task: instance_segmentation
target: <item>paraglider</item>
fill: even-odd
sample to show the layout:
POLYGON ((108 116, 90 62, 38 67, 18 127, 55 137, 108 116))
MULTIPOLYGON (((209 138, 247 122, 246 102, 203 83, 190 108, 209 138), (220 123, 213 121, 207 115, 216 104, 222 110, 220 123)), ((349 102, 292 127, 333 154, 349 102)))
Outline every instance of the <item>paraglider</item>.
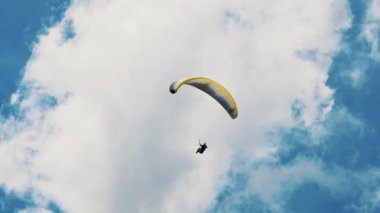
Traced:
POLYGON ((170 86, 170 91, 172 94, 176 93, 181 86, 185 84, 190 85, 199 89, 206 93, 219 102, 219 103, 228 113, 232 119, 235 119, 238 115, 238 111, 237 106, 232 96, 227 89, 215 81, 204 77, 189 77, 173 82, 170 86))
MULTIPOLYGON (((197 88, 206 93, 216 100, 227 112, 232 119, 238 118, 238 111, 237 106, 232 96, 229 91, 220 84, 213 80, 203 77, 189 77, 173 82, 170 86, 170 91, 173 95, 178 91, 181 86, 186 84, 197 88)), ((201 144, 199 139, 199 147, 196 152, 201 154, 209 147, 205 144, 201 144)))
POLYGON ((199 138, 198 141, 199 139, 199 143, 200 147, 197 149, 196 153, 204 154, 202 153, 209 147, 206 145, 206 141, 204 144, 201 144, 199 138))

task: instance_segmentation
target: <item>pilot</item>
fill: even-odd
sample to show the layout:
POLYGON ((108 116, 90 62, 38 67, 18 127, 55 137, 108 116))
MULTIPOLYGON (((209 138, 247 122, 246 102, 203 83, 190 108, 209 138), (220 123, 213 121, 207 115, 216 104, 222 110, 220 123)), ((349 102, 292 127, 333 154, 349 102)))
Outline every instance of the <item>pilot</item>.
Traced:
POLYGON ((199 153, 201 154, 209 147, 205 144, 207 143, 201 144, 199 139, 199 145, 201 146, 197 149, 196 153, 199 153))

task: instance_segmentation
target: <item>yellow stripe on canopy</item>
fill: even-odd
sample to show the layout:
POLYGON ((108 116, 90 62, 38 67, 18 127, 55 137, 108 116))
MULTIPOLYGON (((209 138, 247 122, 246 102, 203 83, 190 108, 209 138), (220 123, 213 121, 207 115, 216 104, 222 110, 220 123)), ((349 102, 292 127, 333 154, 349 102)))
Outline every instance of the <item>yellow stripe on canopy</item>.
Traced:
POLYGON ((204 77, 189 77, 173 82, 170 86, 170 92, 173 94, 177 92, 181 86, 185 84, 193 86, 201 90, 206 93, 212 97, 222 105, 224 109, 228 112, 231 117, 231 118, 235 119, 238 115, 238 111, 237 106, 232 96, 228 91, 228 90, 221 85, 215 81, 204 77))

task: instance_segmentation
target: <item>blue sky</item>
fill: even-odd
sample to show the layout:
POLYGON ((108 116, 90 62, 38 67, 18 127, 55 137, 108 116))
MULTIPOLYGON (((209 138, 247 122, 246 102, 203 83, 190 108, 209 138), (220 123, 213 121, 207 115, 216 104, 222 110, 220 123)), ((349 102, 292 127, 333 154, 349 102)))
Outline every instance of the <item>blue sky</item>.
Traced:
POLYGON ((31 2, 19 0, 13 1, 9 0, 1 1, 0 14, 0 27, 2 31, 0 39, 1 54, 0 63, 1 70, 0 87, 0 100, 2 104, 2 113, 6 115, 7 113, 7 103, 14 92, 19 84, 23 75, 25 65, 31 55, 33 46, 38 40, 38 36, 44 33, 46 29, 62 19, 64 13, 71 1, 62 1, 58 0, 48 1, 39 0, 31 2))
MULTIPOLYGON (((63 15, 71 1, 54 0, 50 1, 39 0, 35 1, 11 0, 4 0, 0 2, 0 28, 1 30, 0 37, 0 109, 1 117, 6 117, 14 110, 10 105, 10 97, 17 89, 20 84, 24 71, 24 67, 31 56, 34 44, 38 41, 38 37, 42 34, 46 33, 46 29, 62 19, 63 15)), ((0 212, 17 212, 24 209, 29 209, 36 206, 28 194, 21 195, 10 192, 6 192, 3 188, 0 188, 0 212)), ((50 209, 54 212, 62 212, 53 202, 50 209)))
MULTIPOLYGON (((94 171, 91 169, 95 161, 90 161, 99 157, 100 159, 107 150, 101 145, 98 148, 92 147, 92 142, 109 134, 93 133, 94 130, 81 123, 79 133, 69 128, 79 122, 100 123, 92 128, 113 129, 105 123, 116 129, 110 137, 112 139, 120 137, 122 143, 130 139, 123 135, 124 129, 117 130, 123 124, 142 145, 138 148, 132 143, 125 147, 114 143, 115 150, 122 150, 121 147, 132 151, 126 151, 126 154, 120 151, 109 152, 118 157, 130 154, 130 162, 148 162, 143 165, 129 167, 128 163, 122 163, 117 167, 120 174, 111 177, 112 184, 99 184, 99 190, 104 188, 104 194, 111 193, 111 206, 123 205, 122 197, 128 197, 133 204, 142 201, 142 204, 131 210, 142 209, 142 211, 156 208, 167 201, 157 194, 164 192, 174 197, 187 197, 180 193, 183 186, 186 192, 201 196, 199 199, 209 200, 207 205, 195 203, 191 208, 180 199, 177 205, 209 212, 380 212, 380 176, 379 177, 380 155, 380 59, 373 56, 373 52, 380 51, 380 27, 375 28, 377 46, 362 35, 367 24, 379 25, 379 20, 367 20, 372 1, 348 0, 351 22, 349 28, 337 27, 337 33, 341 38, 336 52, 321 44, 322 53, 317 47, 294 52, 307 67, 310 61, 319 65, 310 67, 317 70, 325 68, 324 57, 331 57, 331 64, 327 68, 327 78, 324 80, 317 79, 333 91, 333 96, 327 98, 311 89, 311 98, 318 102, 308 101, 310 97, 304 97, 303 94, 309 94, 307 88, 301 88, 302 94, 300 99, 289 98, 292 101, 282 110, 289 114, 291 121, 283 121, 289 119, 281 113, 273 113, 275 122, 270 121, 255 127, 260 130, 251 130, 249 115, 257 116, 242 106, 241 126, 245 128, 234 130, 238 135, 236 138, 230 134, 218 138, 218 133, 209 133, 201 129, 202 125, 192 129, 182 121, 177 122, 184 130, 183 134, 200 134, 215 140, 239 140, 240 147, 230 153, 222 152, 223 156, 233 156, 219 164, 230 165, 228 169, 217 170, 224 178, 216 186, 203 179, 201 183, 206 185, 204 194, 203 187, 186 189, 187 181, 207 175, 216 179, 220 176, 205 171, 216 163, 216 152, 229 148, 228 144, 213 147, 209 158, 197 159, 200 162, 185 161, 191 157, 172 154, 172 147, 176 147, 180 153, 187 153, 187 147, 182 149, 166 141, 163 148, 145 141, 168 140, 171 138, 182 141, 183 136, 163 133, 169 128, 172 121, 161 121, 159 118, 167 115, 163 110, 159 117, 156 112, 146 106, 161 102, 152 97, 153 101, 139 106, 145 112, 130 125, 127 120, 133 120, 135 114, 139 114, 133 108, 121 107, 123 96, 133 95, 135 91, 143 97, 150 97, 147 88, 138 85, 133 87, 133 92, 120 93, 117 86, 125 70, 101 77, 91 73, 102 72, 96 69, 110 68, 118 70, 124 61, 133 61, 128 65, 132 78, 140 75, 134 70, 153 70, 161 66, 167 69, 186 67, 182 73, 167 74, 164 80, 170 82, 175 77, 186 75, 190 69, 206 70, 210 68, 232 69, 234 64, 243 70, 241 81, 253 75, 248 72, 259 73, 255 69, 261 69, 260 63, 255 64, 255 51, 260 52, 260 55, 271 55, 270 48, 248 51, 249 48, 258 48, 260 41, 251 46, 249 42, 238 43, 250 37, 250 33, 264 29, 253 21, 265 23, 270 15, 267 16, 264 8, 259 14, 264 17, 252 17, 248 14, 240 11, 238 6, 220 10, 228 11, 227 16, 223 18, 221 30, 218 28, 203 29, 197 28, 198 18, 178 19, 178 22, 163 26, 183 26, 183 23, 191 22, 206 39, 184 28, 159 34, 161 29, 152 24, 150 32, 145 24, 153 20, 154 15, 161 14, 164 20, 172 20, 171 16, 152 10, 156 5, 131 12, 131 16, 136 15, 136 20, 142 20, 140 25, 127 21, 115 26, 106 12, 93 13, 90 5, 88 11, 77 5, 79 12, 70 14, 73 18, 64 18, 64 13, 71 3, 70 1, 42 1, 5 0, 0 2, 0 120, 5 126, 14 121, 7 118, 19 111, 21 105, 11 103, 11 94, 18 94, 19 97, 26 93, 37 94, 37 105, 27 105, 27 112, 33 112, 28 118, 32 121, 25 127, 23 121, 16 123, 11 137, 17 138, 18 133, 28 132, 29 125, 37 127, 32 129, 32 137, 44 142, 51 136, 54 147, 63 141, 74 141, 76 137, 83 137, 79 143, 56 146, 68 150, 70 160, 66 156, 54 158, 57 155, 49 154, 50 148, 45 149, 41 146, 32 147, 32 153, 41 154, 40 160, 30 161, 39 166, 30 167, 30 171, 36 168, 38 185, 23 186, 23 190, 12 189, 13 181, 0 183, 0 212, 17 212, 42 208, 54 212, 86 209, 86 201, 81 205, 69 199, 67 195, 76 191, 66 192, 63 187, 54 188, 55 185, 65 186, 55 174, 59 174, 46 160, 63 164, 62 168, 71 168, 68 173, 73 175, 81 174, 71 164, 80 164, 79 159, 85 156, 83 161, 89 170, 82 171, 94 171), (37 59, 31 60, 30 80, 42 84, 36 87, 21 83, 25 72, 25 66, 30 59, 35 44, 42 48, 36 51, 37 59), (113 29, 122 29, 127 35, 139 35, 120 49, 118 42, 128 37, 118 37, 113 29), (97 120, 96 111, 103 113, 103 102, 112 105, 111 112, 119 112, 115 115, 109 114, 97 120), (174 32, 180 35, 177 45, 169 45, 173 49, 163 54, 159 54, 167 42, 178 41, 172 35, 174 32), (131 193, 127 189, 112 194, 108 187, 111 185, 124 184, 130 187, 131 193), (92 23, 99 23, 101 32, 96 39, 83 39, 97 26, 92 23), (56 111, 58 113, 50 119, 50 110, 42 105, 64 106, 56 111), (83 118, 70 122, 70 120, 54 125, 59 118, 73 116, 76 118, 83 115, 83 118), (154 152, 170 153, 183 165, 169 157, 161 158, 155 157, 154 152), (194 172, 183 180, 179 178, 190 173, 186 169, 203 168, 199 165, 206 165, 202 172, 194 172), (38 71, 47 67, 55 67, 57 76, 38 71), (267 142, 262 144, 257 132, 263 129, 267 142), (52 183, 45 182, 40 173, 51 175, 52 183), (80 31, 83 40, 76 40, 76 27, 85 29, 80 31), (92 49, 87 45, 99 38, 99 46, 92 49), (224 52, 224 44, 229 45, 229 53, 216 55, 215 52, 224 52), (206 46, 195 54, 187 54, 202 45, 198 41, 206 46), (149 160, 138 152, 141 148, 149 153, 149 160), (140 176, 135 178, 122 174, 134 171, 140 176), (333 101, 332 107, 327 115, 322 113, 333 101), (94 158, 87 158, 87 150, 93 150, 94 158), (95 21, 83 24, 86 17, 92 17, 95 21), (62 39, 52 48, 49 41, 62 39), (100 65, 92 65, 97 58, 105 63, 100 65), (42 204, 35 200, 41 196, 47 200, 42 204), (164 64, 179 56, 173 62, 174 65, 164 66, 164 64), (261 153, 267 157, 249 159, 261 153), (153 60, 147 60, 149 63, 138 63, 152 56, 153 60), (112 51, 120 54, 106 58, 112 51), (65 52, 73 50, 73 59, 65 52), (68 63, 59 57, 62 55, 68 57, 68 63), (155 36, 147 36, 148 32, 158 33, 155 36), (144 193, 157 188, 157 193, 144 193), (47 38, 39 44, 39 36, 47 38), (70 129, 67 137, 62 129, 70 129), (132 112, 123 117, 123 110, 132 112), (100 85, 109 83, 104 91, 100 85), (92 94, 99 94, 101 98, 94 98, 92 94), (307 120, 311 116, 313 121, 310 125, 307 120), (88 16, 79 16, 84 10, 88 16), (218 38, 217 32, 226 33, 218 38), (54 26, 62 33, 57 35, 54 26), (255 136, 255 143, 248 142, 255 136), (77 150, 85 147, 83 153, 77 150), (316 114, 312 106, 317 106, 316 114), (167 174, 176 172, 172 177, 167 174), (220 60, 227 63, 220 65, 220 60), (67 164, 60 159, 67 159, 67 164), (229 39, 223 40, 226 34, 229 39), (75 110, 67 110, 69 106, 75 110), (49 125, 45 129, 44 122, 49 125), (145 133, 149 129, 148 138, 145 133), (74 63, 76 59, 79 67, 74 63), (81 104, 91 100, 83 106, 81 104), (51 26, 53 30, 48 33, 51 26)), ((273 94, 281 94, 275 89, 273 91, 259 90, 266 87, 256 87, 263 103, 273 94)), ((242 88, 244 95, 237 95, 238 102, 248 102, 242 99, 251 95, 251 88, 242 88)), ((197 110, 203 107, 196 99, 190 108, 197 110)), ((232 74, 227 71, 219 77, 227 81, 232 74)), ((155 82, 154 79, 162 75, 152 73, 147 82, 155 82)), ((0 145, 14 142, 0 137, 0 145)), ((84 195, 96 193, 84 186, 84 195)), ((213 125, 219 127, 224 121, 217 119, 213 125)), ((278 108, 288 101, 278 102, 278 108)), ((234 128, 230 123, 223 129, 234 128)), ((115 9, 117 15, 125 13, 115 9)), ((21 97, 17 103, 29 98, 21 97)), ((206 71, 200 73, 218 75, 206 71)), ((77 196, 82 196, 79 187, 77 196)), ((126 85, 134 83, 126 80, 126 85)), ((172 99, 163 97, 166 102, 172 99)), ((180 115, 181 111, 172 110, 180 115)), ((103 181, 107 176, 98 178, 103 181)), ((201 119, 194 123, 203 123, 201 119)), ((240 88, 237 82, 235 89, 240 88)), ((283 63, 281 59, 276 62, 283 63)), ((27 160, 30 156, 25 154, 27 160)))
MULTIPOLYGON (((327 85, 335 90, 334 96, 335 104, 330 116, 323 124, 331 129, 332 133, 321 139, 321 143, 317 145, 308 145, 303 141, 310 141, 310 134, 307 129, 297 128, 285 130, 282 136, 282 142, 289 146, 278 152, 278 162, 272 167, 279 168, 292 164, 299 158, 308 158, 322 162, 324 170, 328 173, 334 173, 338 170, 345 169, 350 190, 338 195, 334 194, 334 189, 330 189, 313 181, 308 181, 293 188, 291 193, 286 195, 285 212, 292 212, 296 213, 307 212, 380 212, 380 206, 369 203, 362 205, 363 199, 369 199, 365 193, 375 193, 380 183, 380 178, 375 176, 364 181, 356 178, 357 173, 363 172, 369 169, 376 169, 380 167, 379 145, 380 115, 379 111, 380 97, 378 93, 380 86, 379 61, 371 58, 371 44, 363 38, 360 34, 365 22, 367 7, 369 7, 369 1, 350 1, 350 7, 353 17, 352 26, 343 33, 343 45, 347 47, 335 55, 329 73, 327 85), (364 130, 353 127, 344 119, 337 119, 333 116, 342 108, 365 124, 364 130), (365 82, 358 88, 354 87, 344 75, 354 69, 359 69, 365 74, 365 82)), ((244 188, 246 183, 249 178, 249 174, 240 173, 229 176, 235 183, 221 191, 215 206, 210 212, 223 212, 227 202, 231 212, 271 212, 256 196, 249 197, 245 196, 231 207, 230 200, 244 188)))

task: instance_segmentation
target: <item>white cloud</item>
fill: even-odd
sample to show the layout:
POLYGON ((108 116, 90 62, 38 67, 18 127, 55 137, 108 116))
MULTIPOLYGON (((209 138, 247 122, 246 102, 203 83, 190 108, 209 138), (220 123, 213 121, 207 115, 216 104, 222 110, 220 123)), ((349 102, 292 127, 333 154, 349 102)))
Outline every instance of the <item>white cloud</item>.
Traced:
MULTIPOLYGON (((332 104, 332 92, 325 84, 332 55, 339 50, 340 31, 350 26, 350 18, 346 0, 305 1, 301 0, 286 2, 278 0, 262 1, 199 1, 131 1, 115 0, 111 1, 75 1, 66 13, 65 20, 72 20, 76 37, 65 42, 62 33, 65 26, 64 22, 50 29, 48 35, 41 37, 26 68, 24 83, 33 82, 32 95, 21 102, 21 107, 27 111, 25 122, 12 121, 11 128, 16 128, 9 142, 0 144, 1 159, 0 170, 1 182, 11 189, 21 190, 31 187, 50 199, 69 212, 200 212, 210 206, 220 187, 226 184, 226 176, 233 156, 238 153, 253 161, 276 151, 266 133, 280 127, 291 127, 296 125, 291 114, 292 103, 297 100, 305 105, 302 119, 307 127, 323 117, 320 107, 327 102, 332 104), (170 95, 168 88, 171 82, 184 76, 201 75, 215 79, 228 87, 238 103, 240 115, 236 120, 231 120, 221 107, 207 96, 190 88, 183 88, 177 95, 170 95), (59 106, 47 111, 38 107, 41 91, 57 97, 59 106), (202 156, 194 155, 198 137, 208 142, 210 149, 202 156), (314 51, 313 60, 298 57, 298 51, 314 51), (228 21, 227 11, 235 14, 240 20, 228 21), (32 156, 24 153, 29 149, 36 150, 32 156)), ((2 131, 7 131, 7 122, 1 124, 2 131)))
POLYGON ((380 60, 380 49, 379 45, 380 41, 379 39, 380 27, 380 15, 378 11, 380 10, 380 1, 378 0, 372 0, 369 4, 367 11, 365 22, 365 23, 362 30, 362 34, 366 40, 370 42, 371 46, 371 54, 372 58, 376 60, 380 60))
MULTIPOLYGON (((350 64, 354 67, 344 70, 340 75, 342 82, 350 86, 354 89, 361 89, 363 85, 367 82, 368 78, 367 73, 369 66, 370 60, 380 61, 380 48, 379 46, 380 42, 379 38, 380 30, 380 16, 378 11, 380 10, 380 0, 369 0, 365 13, 363 15, 364 17, 363 23, 360 27, 361 31, 358 37, 360 39, 358 48, 359 50, 354 49, 350 50, 353 51, 352 58, 350 64), (362 46, 368 41, 369 46, 369 50, 362 46)), ((362 14, 358 14, 358 16, 362 15, 362 14)))
POLYGON ((379 175, 380 173, 378 168, 372 167, 374 168, 369 168, 364 171, 355 172, 345 176, 352 178, 351 182, 356 182, 356 185, 359 186, 360 193, 360 197, 355 202, 351 204, 348 208, 357 212, 376 212, 380 206, 379 197, 379 187, 378 189, 379 175))
POLYGON ((365 72, 358 68, 356 68, 346 72, 342 73, 342 76, 345 81, 345 82, 349 83, 349 85, 353 88, 357 89, 364 85, 367 79, 366 78, 365 72))
POLYGON ((40 208, 29 208, 22 210, 17 213, 52 213, 52 211, 46 209, 40 208))
POLYGON ((376 189, 373 195, 372 200, 371 200, 375 207, 379 207, 380 205, 380 190, 378 187, 377 191, 376 189))
POLYGON ((246 192, 252 194, 256 195, 270 208, 271 212, 288 212, 284 209, 284 205, 291 196, 290 196, 294 189, 306 182, 313 182, 318 183, 321 187, 325 187, 337 192, 341 191, 342 186, 340 186, 342 179, 339 175, 331 175, 326 173, 323 169, 323 163, 311 159, 299 158, 289 165, 280 167, 266 167, 268 166, 260 167, 252 174, 250 182, 246 192))

